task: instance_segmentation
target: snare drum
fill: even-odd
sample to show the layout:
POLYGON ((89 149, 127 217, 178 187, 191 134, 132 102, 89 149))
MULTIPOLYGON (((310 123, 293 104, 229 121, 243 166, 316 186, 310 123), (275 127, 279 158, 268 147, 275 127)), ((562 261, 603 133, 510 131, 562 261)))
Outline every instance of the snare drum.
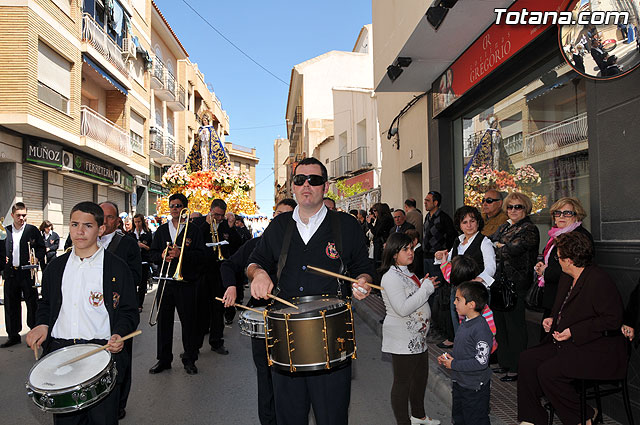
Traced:
POLYGON ((324 296, 307 296, 290 300, 300 308, 287 307, 267 310, 268 337, 266 344, 269 364, 279 369, 293 372, 298 371, 313 371, 333 368, 346 362, 351 358, 356 359, 355 331, 352 308, 350 303, 339 298, 324 296))
POLYGON ((115 385, 117 372, 111 353, 105 350, 66 366, 57 367, 61 364, 101 346, 94 344, 78 344, 59 349, 45 356, 31 368, 26 386, 28 395, 40 409, 54 413, 64 413, 76 411, 93 405, 108 395, 115 385))
MULTIPOLYGON (((251 337, 265 339, 264 319, 263 314, 249 310, 245 310, 239 315, 238 324, 239 325, 241 334, 251 337)), ((256 310, 263 312, 266 307, 255 307, 256 310)))

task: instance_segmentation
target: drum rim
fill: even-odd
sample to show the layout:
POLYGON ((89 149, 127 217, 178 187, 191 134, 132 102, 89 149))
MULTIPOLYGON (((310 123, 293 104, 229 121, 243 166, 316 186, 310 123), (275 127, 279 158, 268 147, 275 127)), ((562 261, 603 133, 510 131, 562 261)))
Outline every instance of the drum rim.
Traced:
POLYGON ((105 350, 109 355, 109 360, 106 366, 90 380, 86 380, 73 386, 62 388, 49 390, 33 386, 30 381, 33 370, 42 362, 56 353, 70 349, 75 346, 82 345, 91 346, 96 348, 101 347, 100 345, 91 343, 85 344, 76 344, 64 347, 47 354, 32 366, 28 374, 26 385, 30 390, 45 394, 55 395, 68 392, 72 390, 78 389, 92 380, 99 376, 101 377, 105 371, 110 369, 111 365, 114 363, 113 354, 105 350))
MULTIPOLYGON (((336 295, 322 294, 324 295, 313 295, 298 297, 293 297, 290 301, 296 304, 326 299, 334 299, 342 302, 342 304, 330 310, 338 310, 338 314, 348 310, 348 300, 340 298, 336 295)), ((277 312, 267 308, 267 317, 275 319, 284 319, 286 315, 290 315, 289 320, 302 320, 310 318, 316 318, 321 317, 317 314, 320 310, 298 313, 293 312, 287 313, 277 312), (296 319, 292 318, 294 315, 296 319)), ((273 307, 273 305, 271 305, 267 307, 273 307)), ((330 315, 325 316, 330 318, 330 315)), ((284 308, 290 308, 289 306, 284 308)), ((334 313, 330 314, 334 316, 334 313)))
MULTIPOLYGON (((326 361, 322 361, 324 362, 305 364, 292 364, 296 369, 305 368, 319 368, 326 369, 326 361)), ((346 359, 334 359, 329 361, 330 365, 334 364, 338 364, 346 362, 352 358, 351 356, 357 351, 354 350, 346 354, 346 359)), ((290 369, 291 364, 279 362, 270 358, 271 362, 279 367, 283 367, 286 369, 290 369)))

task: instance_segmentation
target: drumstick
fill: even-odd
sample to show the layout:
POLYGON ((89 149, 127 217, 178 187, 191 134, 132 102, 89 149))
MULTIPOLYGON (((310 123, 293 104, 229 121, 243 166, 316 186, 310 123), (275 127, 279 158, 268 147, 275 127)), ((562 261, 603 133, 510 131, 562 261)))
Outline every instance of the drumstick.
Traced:
MULTIPOLYGON (((108 343, 102 346, 83 354, 78 356, 59 365, 58 364, 58 368, 71 364, 83 359, 91 356, 109 347, 111 344, 108 343)), ((141 334, 143 330, 137 330, 115 341, 115 343, 119 343, 134 337, 141 334)))
MULTIPOLYGON (((262 312, 256 309, 243 305, 235 303, 233 305, 234 307, 238 307, 255 312, 259 314, 263 314, 262 312)), ((224 301, 222 298, 216 297, 214 298, 219 301, 224 303, 224 301)))
POLYGON ((281 303, 294 308, 297 309, 299 309, 299 307, 283 299, 269 293, 270 294, 267 294, 268 297, 281 303))
POLYGON ((35 359, 37 362, 39 359, 38 346, 34 344, 33 348, 32 348, 34 353, 35 359))
MULTIPOLYGON (((334 277, 355 283, 358 283, 358 279, 353 278, 346 276, 320 268, 308 265, 307 266, 303 266, 303 270, 309 270, 317 272, 321 274, 324 274, 328 276, 334 277)), ((366 283, 371 287, 380 290, 384 289, 381 286, 370 283, 366 283)))

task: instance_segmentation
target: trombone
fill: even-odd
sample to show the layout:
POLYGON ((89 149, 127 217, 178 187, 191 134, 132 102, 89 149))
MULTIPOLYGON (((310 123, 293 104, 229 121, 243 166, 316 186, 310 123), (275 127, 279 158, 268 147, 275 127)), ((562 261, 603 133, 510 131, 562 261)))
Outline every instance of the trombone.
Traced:
POLYGON ((215 224, 217 224, 216 220, 212 217, 211 216, 210 231, 211 229, 212 240, 215 244, 214 248, 213 246, 214 252, 217 248, 218 256, 218 260, 221 261, 225 260, 221 250, 219 235, 215 224))
POLYGON ((162 255, 163 259, 158 277, 157 278, 159 286, 153 301, 149 319, 149 326, 156 326, 164 291, 167 281, 180 281, 184 280, 181 274, 182 263, 189 222, 189 218, 191 211, 187 208, 183 208, 180 212, 176 234, 172 241, 167 243, 162 255), (169 276, 169 272, 171 264, 171 260, 166 258, 170 248, 175 247, 177 238, 180 233, 180 227, 183 222, 185 224, 179 259, 173 276, 169 276), (161 281, 164 283, 160 289, 161 281))

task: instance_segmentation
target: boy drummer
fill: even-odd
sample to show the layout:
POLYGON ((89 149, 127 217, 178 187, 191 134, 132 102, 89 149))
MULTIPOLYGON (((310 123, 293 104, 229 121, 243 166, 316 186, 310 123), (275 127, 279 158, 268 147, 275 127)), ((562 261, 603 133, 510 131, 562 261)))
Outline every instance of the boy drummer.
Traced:
MULTIPOLYGON (((50 262, 44 274, 42 284, 42 299, 37 310, 36 325, 27 335, 27 344, 34 350, 43 345, 45 354, 70 345, 81 343, 110 344, 107 350, 114 354, 117 369, 122 371, 128 358, 119 354, 123 347, 123 342, 116 342, 119 338, 132 332, 138 327, 139 319, 135 291, 131 273, 126 263, 97 244, 98 236, 103 228, 104 215, 100 206, 91 202, 81 202, 72 208, 69 229, 74 249, 50 262)), ((98 403, 82 410, 63 414, 54 414, 54 424, 86 424, 112 425, 118 423, 118 391, 118 385, 110 394, 98 403)), ((123 374, 118 374, 119 381, 123 374)))

